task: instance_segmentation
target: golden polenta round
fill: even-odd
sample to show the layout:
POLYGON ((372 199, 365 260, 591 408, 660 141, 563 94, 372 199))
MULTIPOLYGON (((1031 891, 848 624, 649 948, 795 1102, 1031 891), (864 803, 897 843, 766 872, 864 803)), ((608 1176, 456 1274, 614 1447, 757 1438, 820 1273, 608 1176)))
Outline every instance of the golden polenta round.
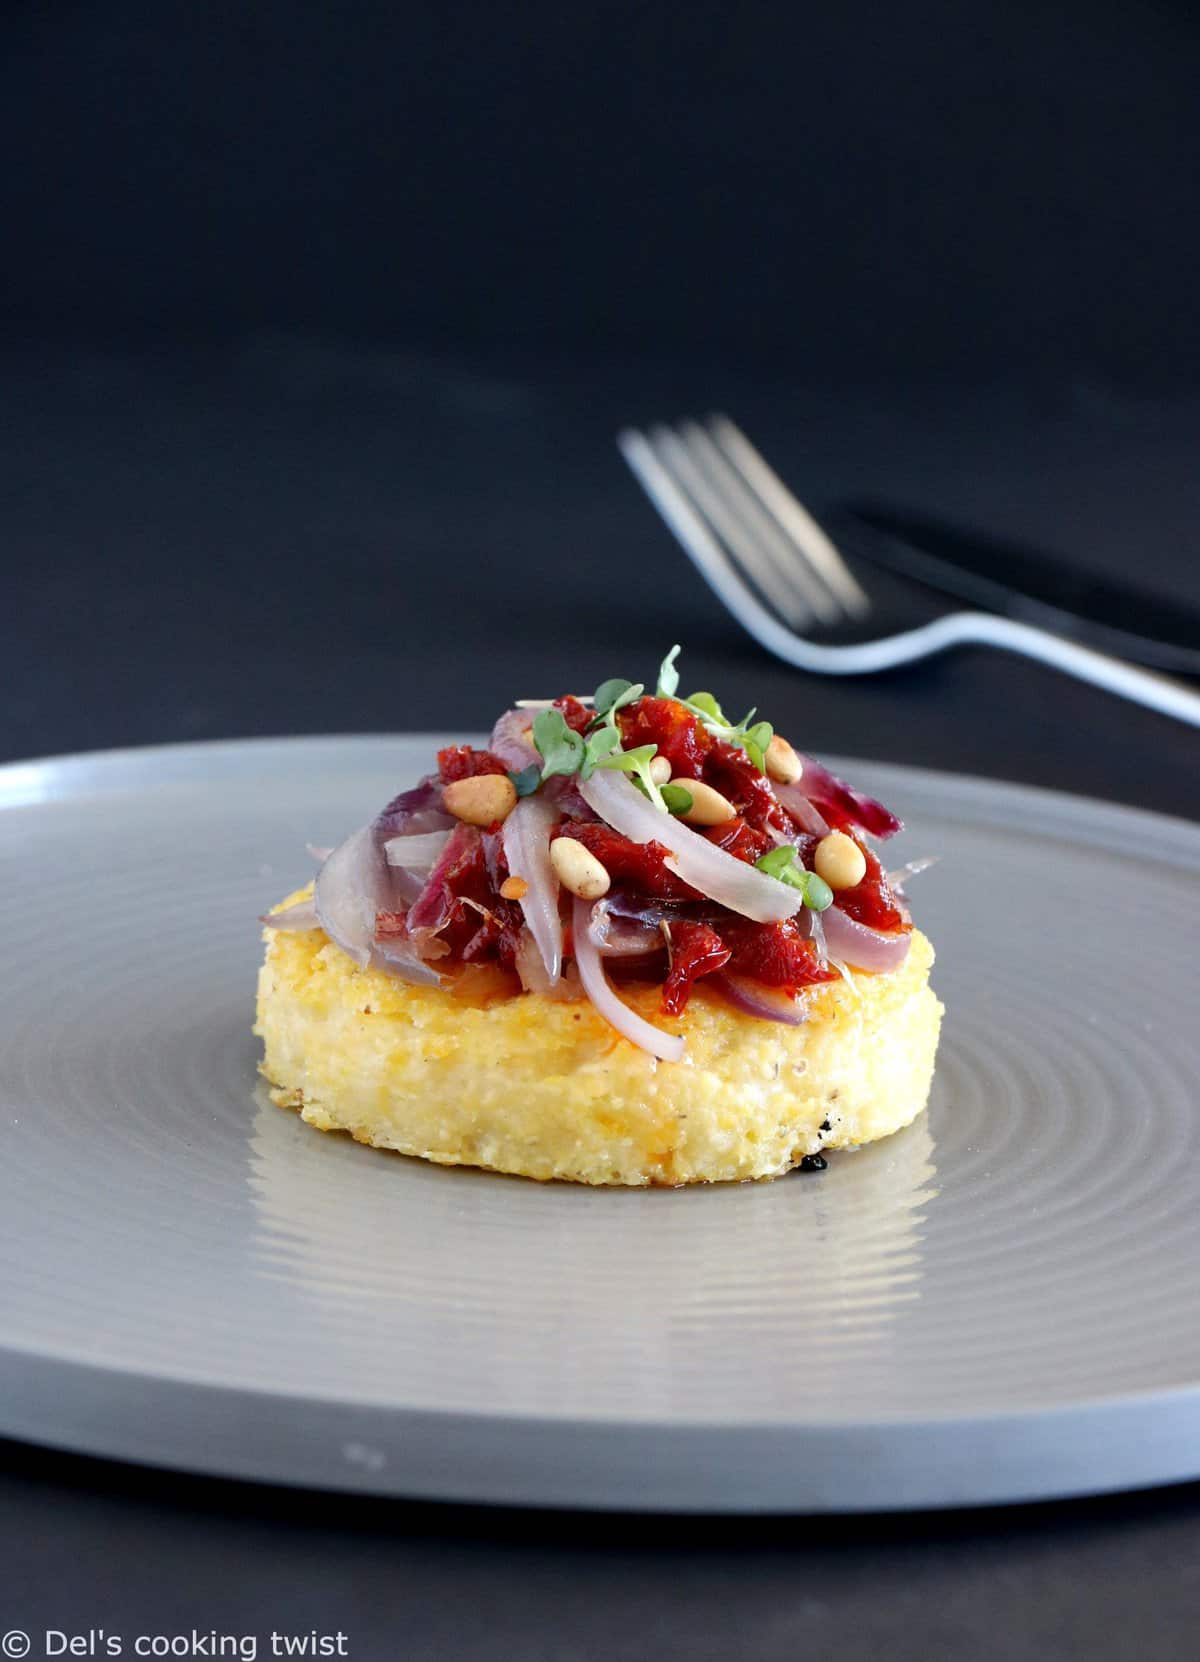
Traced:
POLYGON ((943 1008, 928 984, 933 948, 917 930, 904 966, 888 975, 856 974, 808 993, 808 1021, 792 1027, 750 1017, 698 983, 682 1017, 661 1016, 658 986, 623 985, 620 995, 649 1020, 686 1038, 681 1062, 659 1062, 615 1032, 585 999, 561 1000, 530 993, 487 994, 468 976, 461 992, 408 985, 377 971, 361 969, 318 929, 293 933, 266 929, 255 1031, 265 1044, 262 1068, 274 1101, 323 1131, 343 1130, 362 1142, 440 1163, 476 1166, 541 1180, 560 1179, 596 1185, 665 1185, 767 1178, 787 1172, 808 1154, 875 1141, 907 1125, 926 1106, 943 1008))

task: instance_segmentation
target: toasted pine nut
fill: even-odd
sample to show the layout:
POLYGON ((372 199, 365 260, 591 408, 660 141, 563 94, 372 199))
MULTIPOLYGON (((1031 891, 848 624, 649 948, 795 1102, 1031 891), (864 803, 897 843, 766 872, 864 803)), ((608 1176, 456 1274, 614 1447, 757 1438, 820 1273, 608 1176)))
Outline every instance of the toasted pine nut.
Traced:
POLYGON ((655 784, 660 786, 669 782, 671 775, 671 765, 665 756, 655 755, 648 764, 649 775, 655 784))
POLYGON ((736 811, 731 803, 721 793, 702 781, 690 779, 681 779, 677 783, 692 796, 692 807, 680 816, 684 820, 695 825, 708 826, 723 824, 735 817, 736 811))
POLYGON ((788 784, 793 783, 800 779, 803 773, 803 764, 791 744, 779 734, 775 734, 770 740, 765 753, 766 772, 770 778, 778 782, 788 784))
POLYGON ((866 874, 866 859, 862 849, 854 839, 841 831, 833 831, 821 839, 814 852, 813 863, 817 874, 835 891, 856 887, 866 874))
POLYGON ((518 901, 522 899, 528 891, 529 885, 526 879, 518 875, 511 875, 500 885, 500 895, 505 899, 518 901))
POLYGON ((446 811, 465 823, 480 826, 489 826, 506 818, 518 801, 514 783, 505 775, 493 774, 475 776, 452 782, 443 788, 443 801, 446 811))
POLYGON ((561 836, 550 843, 550 859, 553 868, 566 890, 586 900, 598 899, 609 890, 611 880, 608 870, 584 845, 570 837, 561 836))

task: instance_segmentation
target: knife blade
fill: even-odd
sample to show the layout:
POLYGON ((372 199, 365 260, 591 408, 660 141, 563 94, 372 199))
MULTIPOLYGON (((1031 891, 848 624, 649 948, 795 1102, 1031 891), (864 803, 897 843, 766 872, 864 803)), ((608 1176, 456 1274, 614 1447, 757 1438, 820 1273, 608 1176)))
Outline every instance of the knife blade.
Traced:
POLYGON ((1186 602, 1169 601, 1121 581, 1092 574, 1051 553, 1011 543, 918 514, 872 502, 846 504, 828 523, 845 554, 860 558, 976 607, 1034 624, 1160 670, 1200 676, 1200 610, 1186 602))

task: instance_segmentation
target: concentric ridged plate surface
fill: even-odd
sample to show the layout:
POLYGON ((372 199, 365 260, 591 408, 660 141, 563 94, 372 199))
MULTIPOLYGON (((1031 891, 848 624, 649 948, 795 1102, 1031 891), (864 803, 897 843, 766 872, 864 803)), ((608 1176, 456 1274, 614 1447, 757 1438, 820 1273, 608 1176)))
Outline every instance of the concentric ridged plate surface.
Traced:
POLYGON ((802 1509, 945 1504, 1096 1490, 1200 1475, 1200 1017, 1195 960, 1200 921, 1200 828, 1077 799, 952 777, 847 763, 910 821, 897 860, 933 852, 941 861, 913 887, 917 915, 939 952, 934 981, 948 1009, 930 1113, 894 1139, 770 1185, 673 1192, 590 1191, 432 1167, 322 1136, 270 1105, 257 1081, 252 1019, 259 911, 310 874, 304 841, 333 842, 430 761, 432 738, 235 743, 73 758, 0 769, 0 1147, 0 1432, 94 1452, 244 1476, 458 1498, 573 1505, 802 1509))

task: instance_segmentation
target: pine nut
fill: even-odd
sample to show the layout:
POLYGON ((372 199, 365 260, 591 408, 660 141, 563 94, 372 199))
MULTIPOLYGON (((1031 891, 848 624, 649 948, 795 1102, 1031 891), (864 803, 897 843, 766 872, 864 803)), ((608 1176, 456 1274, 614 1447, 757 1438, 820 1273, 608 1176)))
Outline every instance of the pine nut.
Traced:
POLYGON ((731 803, 719 792, 707 784, 697 780, 681 779, 677 783, 692 796, 692 807, 679 817, 694 825, 711 826, 723 824, 736 817, 736 811, 731 803))
POLYGON ((791 744, 779 734, 775 734, 770 740, 765 753, 766 772, 770 778, 780 783, 791 784, 800 779, 803 773, 803 764, 791 744))
POLYGON ((478 826, 488 826, 504 820, 516 805, 517 795, 514 785, 506 775, 493 774, 476 776, 452 782, 443 788, 443 802, 445 810, 461 821, 478 826))
POLYGON ((520 876, 514 874, 505 879, 500 888, 500 896, 507 900, 519 901, 527 894, 529 886, 527 880, 520 876))
POLYGON ((851 837, 840 831, 833 831, 824 837, 816 846, 813 863, 817 873, 834 891, 855 888, 866 874, 866 858, 860 845, 851 837))
POLYGON ((655 784, 661 786, 669 782, 671 778, 671 765, 665 756, 657 755, 652 757, 648 765, 649 776, 655 784))
POLYGON ((598 899, 609 890, 611 880, 609 873, 602 863, 582 844, 570 837, 561 836, 550 843, 550 858, 553 869, 564 887, 573 894, 586 900, 598 899))

